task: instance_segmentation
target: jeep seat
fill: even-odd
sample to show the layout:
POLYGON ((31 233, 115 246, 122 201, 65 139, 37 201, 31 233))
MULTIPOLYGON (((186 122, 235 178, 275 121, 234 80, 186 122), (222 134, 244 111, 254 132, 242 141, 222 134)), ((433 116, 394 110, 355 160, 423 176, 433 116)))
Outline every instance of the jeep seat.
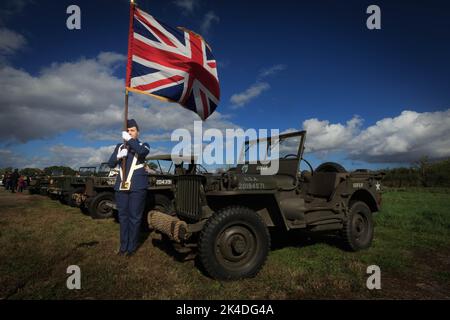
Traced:
POLYGON ((334 191, 337 184, 338 174, 329 172, 315 172, 310 178, 310 182, 308 187, 307 194, 316 197, 324 198, 329 199, 334 191))

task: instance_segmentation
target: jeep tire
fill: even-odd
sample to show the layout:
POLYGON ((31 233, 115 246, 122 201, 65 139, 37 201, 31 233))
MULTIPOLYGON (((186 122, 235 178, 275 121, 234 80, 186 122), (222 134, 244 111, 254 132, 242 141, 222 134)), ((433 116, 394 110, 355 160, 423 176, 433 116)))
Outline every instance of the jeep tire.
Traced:
POLYGON ((260 270, 263 266, 267 258, 270 248, 270 236, 267 228, 262 219, 253 210, 243 207, 233 206, 221 210, 209 218, 204 227, 200 235, 198 247, 199 259, 205 270, 209 275, 216 279, 223 280, 234 280, 245 278, 254 277, 260 270))
POLYGON ((374 230, 374 225, 371 210, 364 202, 360 201, 350 203, 349 213, 343 226, 342 235, 345 247, 351 251, 357 251, 368 248, 371 246, 374 230))
POLYGON ((93 219, 107 219, 113 217, 113 208, 106 205, 109 203, 114 203, 114 194, 110 192, 102 192, 97 195, 91 200, 89 201, 88 206, 90 214, 93 219))

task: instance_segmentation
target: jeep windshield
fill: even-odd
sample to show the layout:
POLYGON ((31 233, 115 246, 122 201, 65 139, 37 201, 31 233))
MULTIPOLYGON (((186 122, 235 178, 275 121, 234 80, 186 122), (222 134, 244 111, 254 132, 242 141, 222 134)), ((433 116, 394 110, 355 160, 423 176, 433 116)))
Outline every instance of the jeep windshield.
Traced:
POLYGON ((61 176, 63 175, 63 171, 61 170, 54 170, 51 172, 51 176, 61 176))
POLYGON ((96 170, 96 167, 80 167, 79 172, 80 176, 89 176, 95 174, 96 170))
POLYGON ((186 172, 192 170, 191 165, 195 162, 196 158, 195 156, 185 157, 174 155, 173 156, 177 163, 174 163, 173 159, 171 154, 164 154, 160 155, 156 155, 147 157, 147 164, 149 168, 149 174, 174 174, 179 173, 182 171, 186 172))
POLYGON ((246 141, 243 146, 243 149, 239 158, 240 163, 260 161, 265 160, 269 160, 293 158, 299 158, 299 150, 304 134, 303 132, 292 132, 273 137, 262 138, 255 140, 246 141))
POLYGON ((108 164, 109 163, 102 163, 99 168, 98 171, 98 173, 108 173, 110 172, 110 168, 108 164))

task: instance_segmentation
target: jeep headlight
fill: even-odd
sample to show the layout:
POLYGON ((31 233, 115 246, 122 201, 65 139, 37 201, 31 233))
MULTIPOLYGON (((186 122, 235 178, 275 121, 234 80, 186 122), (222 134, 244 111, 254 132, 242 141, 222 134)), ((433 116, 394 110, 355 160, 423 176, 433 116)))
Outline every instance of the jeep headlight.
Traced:
POLYGON ((238 185, 238 180, 237 176, 233 174, 229 174, 228 179, 228 184, 229 188, 236 188, 238 185))

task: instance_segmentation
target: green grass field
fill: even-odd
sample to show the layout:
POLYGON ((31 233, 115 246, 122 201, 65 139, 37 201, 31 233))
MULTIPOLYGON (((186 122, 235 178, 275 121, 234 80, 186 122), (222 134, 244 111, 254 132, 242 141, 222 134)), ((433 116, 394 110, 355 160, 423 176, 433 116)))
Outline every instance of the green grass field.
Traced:
POLYGON ((0 299, 309 299, 313 298, 326 299, 384 299, 449 299, 450 292, 450 191, 443 189, 426 191, 422 189, 388 191, 383 196, 383 209, 375 218, 375 235, 373 245, 370 249, 356 253, 344 251, 335 236, 310 237, 293 233, 287 238, 275 237, 273 249, 264 268, 255 278, 232 282, 219 282, 204 275, 197 267, 194 258, 185 261, 154 233, 143 235, 143 243, 133 258, 118 257, 114 253, 118 245, 118 233, 119 225, 112 220, 94 220, 80 213, 79 209, 65 206, 44 196, 22 194, 12 194, 1 188, 0 193, 0 299), (366 289, 367 267, 374 264, 381 268, 381 290, 370 290, 366 289), (81 290, 68 290, 66 286, 68 265, 78 265, 81 269, 81 290))

